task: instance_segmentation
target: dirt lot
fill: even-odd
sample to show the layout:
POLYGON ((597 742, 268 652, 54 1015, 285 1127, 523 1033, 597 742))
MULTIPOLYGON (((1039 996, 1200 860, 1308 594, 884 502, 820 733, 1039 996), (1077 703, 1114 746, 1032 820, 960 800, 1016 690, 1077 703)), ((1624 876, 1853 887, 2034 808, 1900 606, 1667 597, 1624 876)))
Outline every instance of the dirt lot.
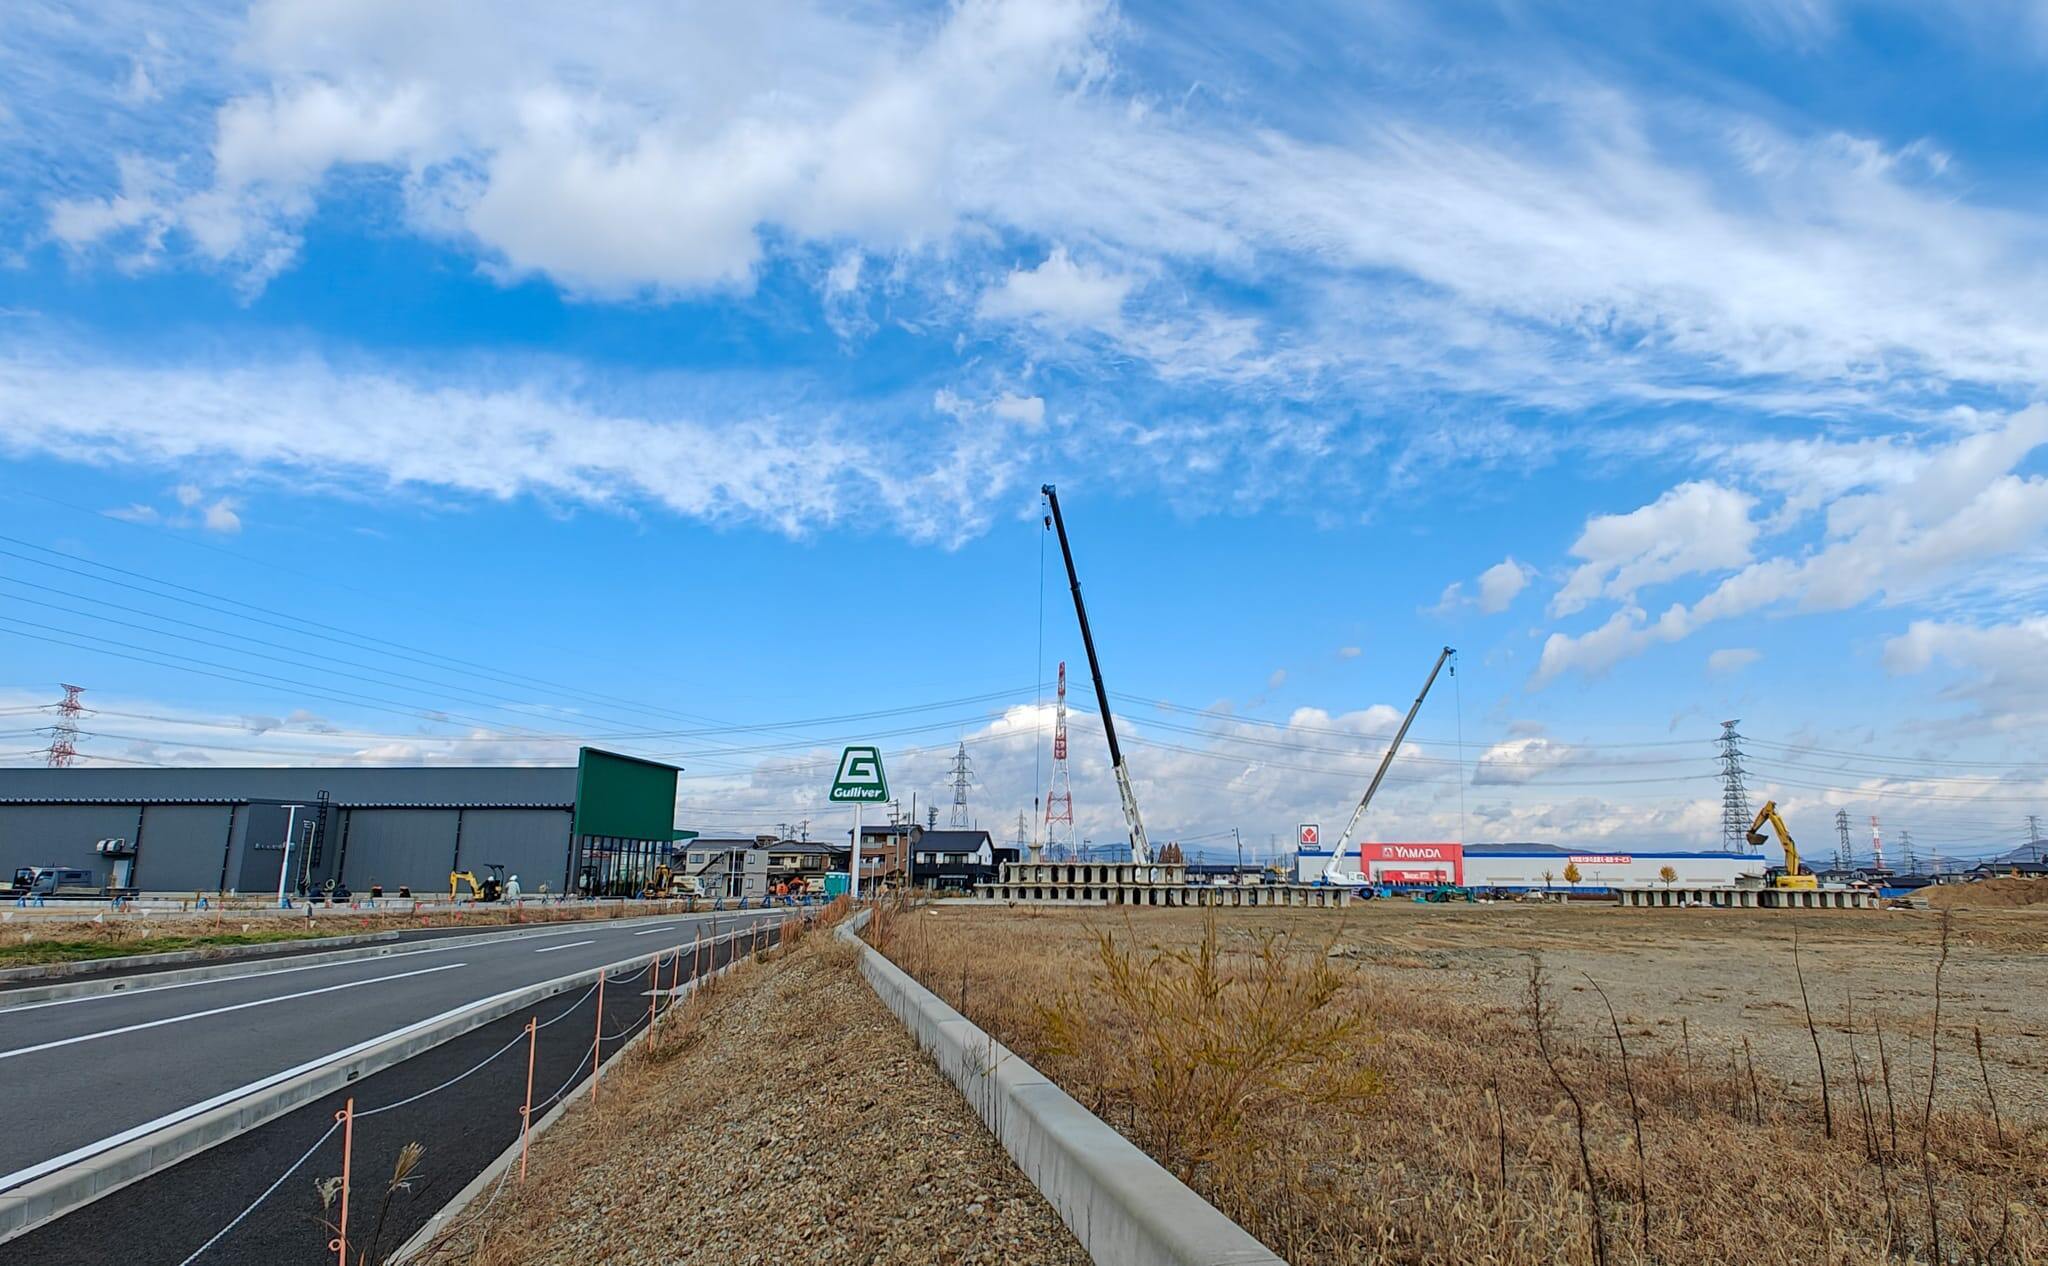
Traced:
POLYGON ((1084 1266, 1088 1259, 1055 1214, 857 974, 853 949, 818 931, 764 963, 750 964, 671 1013, 653 1055, 643 1046, 607 1082, 596 1109, 577 1105, 536 1145, 527 1186, 507 1185, 486 1218, 448 1235, 432 1266, 584 1266, 588 1263, 736 1264, 799 1263, 1037 1263, 1084 1266))
POLYGON ((1941 955, 1942 920, 1932 912, 1663 911, 1534 904, 1426 906, 1388 901, 1342 911, 1234 911, 1218 918, 1209 950, 1202 911, 940 906, 885 918, 876 934, 888 952, 1295 1263, 1392 1261, 1591 1262, 1597 1237, 1609 1262, 2048 1261, 2048 908, 1956 911, 1949 928, 1936 1093, 1928 1096, 1935 967, 1941 955), (1825 1111, 1793 959, 1794 928, 1829 1080, 1825 1111))

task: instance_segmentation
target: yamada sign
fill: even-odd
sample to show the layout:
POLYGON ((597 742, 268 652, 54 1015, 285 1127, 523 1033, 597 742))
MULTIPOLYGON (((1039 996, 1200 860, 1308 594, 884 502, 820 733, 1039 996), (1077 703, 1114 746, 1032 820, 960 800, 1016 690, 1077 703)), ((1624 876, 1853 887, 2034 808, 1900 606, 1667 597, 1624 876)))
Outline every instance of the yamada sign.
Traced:
POLYGON ((1369 877, 1392 883, 1462 882, 1462 845, 1457 843, 1365 843, 1360 846, 1362 867, 1369 877))

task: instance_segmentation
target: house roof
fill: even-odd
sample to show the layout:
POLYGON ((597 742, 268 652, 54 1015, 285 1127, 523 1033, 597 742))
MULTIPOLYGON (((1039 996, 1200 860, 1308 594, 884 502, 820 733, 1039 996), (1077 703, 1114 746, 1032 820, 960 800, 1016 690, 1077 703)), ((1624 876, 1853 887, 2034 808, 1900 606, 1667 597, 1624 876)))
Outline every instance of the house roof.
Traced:
POLYGON ((993 844, 991 834, 985 830, 953 829, 931 829, 923 832, 917 842, 919 849, 947 852, 971 852, 977 850, 985 843, 993 844))

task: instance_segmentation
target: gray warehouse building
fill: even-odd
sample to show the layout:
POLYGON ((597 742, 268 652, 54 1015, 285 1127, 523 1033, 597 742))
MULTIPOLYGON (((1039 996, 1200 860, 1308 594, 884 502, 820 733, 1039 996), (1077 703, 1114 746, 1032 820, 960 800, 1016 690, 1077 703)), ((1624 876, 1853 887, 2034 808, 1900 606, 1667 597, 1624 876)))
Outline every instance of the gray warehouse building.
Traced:
POLYGON ((421 895, 447 890, 451 871, 483 871, 494 862, 519 875, 525 889, 624 896, 638 891, 655 865, 670 860, 674 847, 675 767, 585 747, 574 767, 356 767, 121 769, 78 768, 0 769, 0 878, 28 865, 90 869, 98 884, 158 893, 276 892, 291 831, 290 887, 303 892, 336 883, 363 894, 377 884, 390 894, 404 886, 421 895))

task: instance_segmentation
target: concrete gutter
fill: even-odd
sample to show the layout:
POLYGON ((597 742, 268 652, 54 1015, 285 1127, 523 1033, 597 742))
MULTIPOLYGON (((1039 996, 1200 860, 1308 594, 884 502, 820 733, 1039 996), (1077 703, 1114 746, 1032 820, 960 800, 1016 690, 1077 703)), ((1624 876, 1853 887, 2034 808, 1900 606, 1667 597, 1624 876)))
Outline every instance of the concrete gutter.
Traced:
MULTIPOLYGON (((0 1244, 108 1194, 369 1075, 555 995, 596 981, 599 975, 642 964, 672 951, 664 948, 472 1002, 322 1058, 313 1065, 283 1071, 253 1092, 219 1105, 194 1105, 205 1110, 144 1136, 121 1143, 0 1194, 0 1244)), ((750 935, 756 929, 738 929, 708 943, 750 935)))
MULTIPOLYGON (((484 1192, 518 1164, 522 1144, 517 1139, 386 1259, 386 1266, 399 1266, 432 1247, 437 1236, 446 1231, 484 1192)), ((580 1092, 591 1080, 586 1076, 563 1094, 543 1116, 534 1121, 527 1141, 529 1146, 548 1130, 581 1098, 580 1092)), ((686 997, 703 984, 719 979, 749 960, 736 958, 701 979, 691 979, 674 992, 674 1001, 686 997)), ((644 1028, 604 1061, 601 1075, 609 1075, 614 1066, 651 1033, 644 1028)), ((737 934, 724 934, 719 941, 737 934)))
POLYGON ((838 935, 861 948, 861 974, 933 1058, 1099 1266, 1285 1266, 1284 1261, 1028 1064, 857 937, 866 912, 842 927, 838 935))
MULTIPOLYGON (((582 925, 632 923, 642 920, 687 917, 679 915, 648 915, 616 920, 582 920, 500 925, 468 935, 398 941, 395 931, 342 938, 315 938, 315 942, 287 942, 283 944, 373 942, 323 952, 276 954, 253 961, 214 962, 204 966, 23 987, 0 992, 0 1010, 28 1003, 113 993, 227 977, 265 969, 269 965, 298 968, 384 956, 420 948, 458 947, 482 943, 572 932, 582 925)), ((119 960, 95 960, 95 968, 115 962, 153 961, 170 956, 148 955, 119 960)), ((195 951, 177 951, 181 955, 195 951)))
POLYGON ((0 983, 22 980, 60 980, 70 977, 140 967, 276 955, 309 945, 337 948, 395 940, 401 935, 397 929, 377 932, 225 946, 205 946, 182 950, 105 958, 87 959, 0 969, 0 983))

